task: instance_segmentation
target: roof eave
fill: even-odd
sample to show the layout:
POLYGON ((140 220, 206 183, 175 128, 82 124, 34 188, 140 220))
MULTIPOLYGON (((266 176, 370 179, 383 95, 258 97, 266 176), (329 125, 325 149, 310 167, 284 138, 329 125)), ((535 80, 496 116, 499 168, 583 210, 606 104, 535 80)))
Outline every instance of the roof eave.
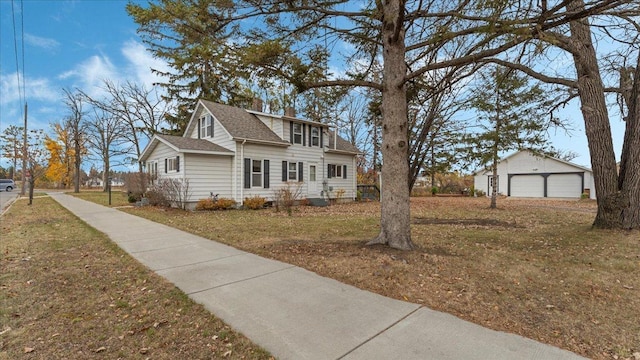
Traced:
POLYGON ((260 144, 275 145, 273 146, 289 147, 291 144, 287 142, 278 142, 266 140, 251 139, 245 138, 236 138, 233 138, 235 141, 240 142, 246 142, 260 144))
POLYGON ((216 155, 227 156, 232 156, 236 153, 230 152, 232 151, 227 152, 213 151, 202 150, 184 149, 180 149, 179 152, 187 154, 187 153, 192 154, 216 155))
POLYGON ((350 155, 361 155, 362 153, 358 151, 359 152, 350 151, 346 150, 332 149, 326 149, 326 152, 329 153, 347 154, 350 155))
POLYGON ((303 123, 312 125, 326 128, 330 128, 331 126, 327 124, 322 123, 310 120, 302 119, 294 117, 283 115, 285 116, 281 116, 281 119, 286 120, 303 123))

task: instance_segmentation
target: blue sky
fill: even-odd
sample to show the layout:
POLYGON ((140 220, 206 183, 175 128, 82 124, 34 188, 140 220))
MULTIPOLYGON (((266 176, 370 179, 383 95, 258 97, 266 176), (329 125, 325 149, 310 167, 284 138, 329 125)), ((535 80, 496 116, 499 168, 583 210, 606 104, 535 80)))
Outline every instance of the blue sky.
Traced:
MULTIPOLYGON (((13 0, 0 0, 1 43, 0 54, 0 132, 10 125, 23 125, 23 101, 20 97, 18 82, 14 36, 14 17, 17 41, 20 82, 22 87, 22 75, 24 70, 24 88, 28 105, 28 128, 50 130, 50 123, 61 121, 67 114, 62 102, 63 88, 79 88, 91 94, 99 94, 104 78, 119 82, 129 80, 144 84, 149 88, 156 79, 150 71, 150 67, 163 68, 163 63, 154 59, 145 49, 136 33, 137 26, 125 11, 126 0, 73 1, 53 1, 13 0), (24 68, 22 61, 22 29, 24 29, 24 68)), ((6 159, 1 164, 6 167, 6 159)))
MULTIPOLYGON (((137 26, 125 11, 126 0, 57 1, 13 0, 0 0, 0 61, 0 132, 10 125, 23 125, 23 103, 20 98, 16 70, 16 55, 14 49, 14 17, 16 29, 20 79, 23 72, 28 111, 29 129, 42 129, 49 131, 51 123, 63 119, 66 114, 62 100, 63 88, 79 88, 91 94, 98 94, 104 79, 120 82, 129 80, 149 86, 156 80, 149 68, 167 68, 162 62, 153 58, 145 49, 136 32, 137 26), (22 61, 22 30, 24 30, 24 69, 22 61)), ((569 137, 559 129, 551 138, 554 147, 565 150, 571 150, 581 155, 572 162, 591 168, 589 154, 577 100, 560 114, 572 122, 574 129, 569 137)), ((624 124, 617 113, 611 112, 614 145, 619 159, 624 131, 624 124)), ((1 165, 6 166, 4 158, 1 165)))

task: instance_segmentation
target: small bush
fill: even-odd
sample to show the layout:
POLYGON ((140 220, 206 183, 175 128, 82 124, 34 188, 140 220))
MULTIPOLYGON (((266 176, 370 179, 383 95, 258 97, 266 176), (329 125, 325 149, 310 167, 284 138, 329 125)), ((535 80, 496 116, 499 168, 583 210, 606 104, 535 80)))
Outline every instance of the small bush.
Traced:
POLYGON ((128 202, 131 203, 135 203, 138 201, 140 201, 143 196, 143 193, 141 192, 137 192, 129 191, 128 194, 128 202))
POLYGON ((581 195, 581 199, 589 199, 590 197, 590 195, 589 194, 585 192, 586 193, 582 193, 581 195))
POLYGON ((216 207, 215 210, 226 210, 234 208, 236 205, 236 201, 232 199, 225 198, 221 198, 214 202, 216 207))
POLYGON ((431 189, 431 192, 432 196, 435 196, 439 191, 438 187, 433 186, 431 189))
POLYGON ((233 199, 221 198, 215 201, 209 197, 204 199, 200 199, 196 205, 195 209, 200 211, 200 210, 204 211, 225 210, 231 209, 235 207, 236 203, 233 199))
POLYGON ((263 208, 266 202, 266 199, 262 197, 258 196, 256 196, 249 198, 245 198, 244 201, 243 206, 248 209, 255 210, 263 208))
POLYGON ((483 190, 479 189, 475 189, 475 193, 476 197, 482 197, 486 195, 486 194, 483 190))
POLYGON ((171 205, 170 201, 167 198, 163 192, 152 188, 152 189, 146 192, 145 196, 148 200, 149 201, 149 205, 153 206, 157 206, 170 207, 171 205))
POLYGON ((280 212, 279 211, 282 206, 287 212, 290 217, 292 214, 292 209, 296 202, 300 198, 302 191, 302 183, 300 182, 295 183, 287 182, 285 186, 279 189, 274 191, 274 203, 276 212, 280 212))
POLYGON ((211 199, 210 198, 206 198, 204 199, 200 199, 197 203, 195 207, 195 210, 202 211, 206 210, 207 211, 214 210, 215 206, 215 202, 211 199))

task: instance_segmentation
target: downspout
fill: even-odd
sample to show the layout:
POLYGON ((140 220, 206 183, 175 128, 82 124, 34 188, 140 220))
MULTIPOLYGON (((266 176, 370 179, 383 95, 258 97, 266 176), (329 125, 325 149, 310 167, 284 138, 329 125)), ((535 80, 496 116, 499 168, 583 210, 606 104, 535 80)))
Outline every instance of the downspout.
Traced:
MULTIPOLYGON (((245 144, 247 140, 245 138, 241 144, 241 157, 240 161, 241 165, 240 177, 241 181, 239 182, 244 182, 244 143, 245 144)), ((240 185, 240 193, 239 202, 242 203, 242 199, 244 199, 244 183, 240 185)))

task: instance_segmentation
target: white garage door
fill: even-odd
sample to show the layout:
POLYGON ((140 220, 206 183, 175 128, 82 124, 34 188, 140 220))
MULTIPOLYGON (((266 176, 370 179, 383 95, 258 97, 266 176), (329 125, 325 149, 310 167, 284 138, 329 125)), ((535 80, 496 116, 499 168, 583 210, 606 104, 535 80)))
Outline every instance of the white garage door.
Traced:
POLYGON ((582 177, 578 174, 553 174, 548 177, 547 184, 547 196, 550 197, 575 198, 579 198, 582 193, 582 177))
POLYGON ((515 175, 511 177, 511 191, 510 196, 517 197, 544 197, 544 178, 539 175, 515 175))

